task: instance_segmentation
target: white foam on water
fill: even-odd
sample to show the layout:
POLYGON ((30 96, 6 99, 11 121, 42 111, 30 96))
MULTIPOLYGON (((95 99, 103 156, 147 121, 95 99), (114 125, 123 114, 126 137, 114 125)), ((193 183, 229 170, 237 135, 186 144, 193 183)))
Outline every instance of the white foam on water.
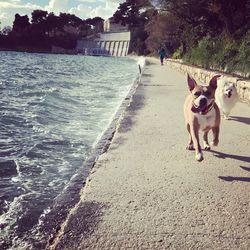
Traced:
POLYGON ((15 197, 13 201, 9 204, 9 208, 7 212, 1 215, 0 216, 0 224, 7 225, 4 229, 3 231, 7 231, 5 230, 8 229, 14 224, 15 224, 18 214, 22 209, 22 205, 21 200, 22 202, 23 198, 31 194, 29 193, 21 195, 19 197, 15 197))
POLYGON ((145 57, 142 56, 138 58, 137 61, 137 65, 138 65, 143 69, 145 66, 146 61, 145 57))
MULTIPOLYGON (((43 55, 16 53, 9 52, 4 54, 7 63, 11 61, 19 63, 12 66, 1 64, 0 71, 7 70, 9 76, 2 80, 7 83, 4 92, 0 94, 0 99, 5 105, 1 119, 6 117, 6 130, 0 131, 0 137, 5 139, 0 142, 13 149, 11 153, 11 159, 15 159, 17 167, 17 176, 10 178, 9 184, 13 185, 13 196, 9 204, 9 210, 0 217, 0 223, 7 223, 4 229, 6 236, 15 234, 15 220, 19 212, 25 211, 26 216, 33 216, 26 210, 25 203, 32 202, 46 206, 37 208, 43 210, 50 206, 49 199, 46 195, 51 195, 52 199, 59 194, 89 154, 91 149, 95 146, 109 126, 136 78, 139 74, 138 65, 143 68, 145 63, 143 58, 138 58, 133 60, 126 58, 105 58, 81 57, 58 55, 43 55), (5 133, 3 138, 1 132, 5 133), (9 72, 13 68, 13 73, 9 72)), ((9 156, 6 150, 4 159, 8 160, 9 156)))

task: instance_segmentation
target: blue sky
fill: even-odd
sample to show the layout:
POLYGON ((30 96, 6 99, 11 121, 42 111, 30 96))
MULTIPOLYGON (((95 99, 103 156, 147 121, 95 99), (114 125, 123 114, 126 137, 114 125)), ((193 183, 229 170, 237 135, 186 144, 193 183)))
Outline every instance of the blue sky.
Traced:
POLYGON ((83 19, 92 17, 99 16, 105 19, 111 17, 116 10, 120 3, 126 0, 0 0, 0 16, 1 28, 8 25, 12 26, 15 14, 18 13, 21 15, 29 14, 35 9, 41 9, 58 14, 61 12, 71 13, 83 19))

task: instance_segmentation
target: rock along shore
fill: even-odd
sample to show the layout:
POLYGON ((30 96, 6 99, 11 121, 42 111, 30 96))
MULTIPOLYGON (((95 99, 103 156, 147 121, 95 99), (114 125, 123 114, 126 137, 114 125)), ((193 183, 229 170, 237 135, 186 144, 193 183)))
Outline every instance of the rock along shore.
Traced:
POLYGON ((250 249, 250 210, 249 206, 250 190, 250 112, 248 104, 239 102, 232 112, 231 120, 222 121, 219 146, 204 153, 204 161, 200 163, 194 160, 194 153, 185 150, 188 137, 184 124, 183 111, 183 105, 184 99, 188 92, 186 81, 186 76, 166 66, 160 66, 158 60, 150 59, 150 64, 146 66, 144 73, 130 104, 124 113, 110 145, 107 151, 100 156, 87 179, 85 187, 81 190, 80 199, 58 231, 56 236, 49 244, 48 249, 108 249, 246 249, 250 249))

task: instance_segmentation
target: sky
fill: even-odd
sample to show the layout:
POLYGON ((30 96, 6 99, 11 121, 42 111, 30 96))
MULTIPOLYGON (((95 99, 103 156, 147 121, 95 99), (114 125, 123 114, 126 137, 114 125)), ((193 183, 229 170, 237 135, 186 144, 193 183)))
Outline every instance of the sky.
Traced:
POLYGON ((35 9, 39 9, 46 10, 49 12, 54 12, 56 15, 62 12, 74 14, 82 19, 91 18, 98 16, 102 17, 104 19, 111 17, 118 7, 120 2, 121 3, 126 0, 0 0, 0 27, 2 28, 8 25, 12 26, 15 14, 18 13, 21 15, 26 15, 26 14, 30 17, 31 12, 35 9))

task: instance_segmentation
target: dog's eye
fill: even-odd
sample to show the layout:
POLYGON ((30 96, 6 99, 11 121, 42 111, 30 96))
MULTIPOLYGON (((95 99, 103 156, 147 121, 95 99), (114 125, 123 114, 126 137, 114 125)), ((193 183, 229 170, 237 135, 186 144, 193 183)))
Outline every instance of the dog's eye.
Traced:
POLYGON ((202 92, 198 91, 194 93, 194 96, 198 97, 199 95, 200 97, 201 93, 202 92))
POLYGON ((207 96, 211 96, 211 92, 210 91, 206 91, 205 94, 207 96))

